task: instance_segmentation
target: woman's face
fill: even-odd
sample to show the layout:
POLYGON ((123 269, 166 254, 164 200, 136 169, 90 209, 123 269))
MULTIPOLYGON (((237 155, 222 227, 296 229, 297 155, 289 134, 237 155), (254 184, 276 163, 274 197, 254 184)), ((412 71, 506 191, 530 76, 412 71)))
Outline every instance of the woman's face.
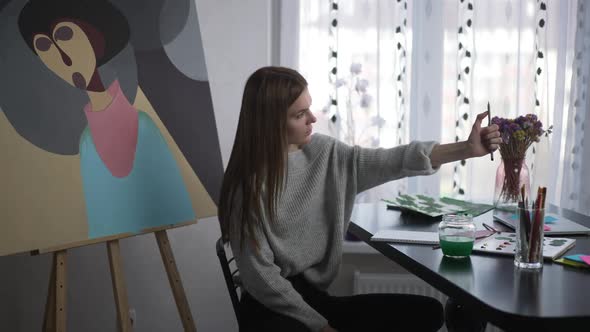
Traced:
POLYGON ((306 88, 293 104, 288 108, 287 115, 287 133, 288 137, 289 151, 293 151, 298 149, 303 145, 309 143, 311 139, 312 128, 312 124, 316 122, 316 118, 310 110, 312 100, 307 88, 306 88))
POLYGON ((65 21, 57 24, 53 29, 50 36, 43 34, 34 35, 33 42, 34 49, 41 60, 49 69, 71 85, 81 89, 86 90, 94 74, 96 67, 96 57, 93 48, 89 39, 80 26, 72 22, 65 21))

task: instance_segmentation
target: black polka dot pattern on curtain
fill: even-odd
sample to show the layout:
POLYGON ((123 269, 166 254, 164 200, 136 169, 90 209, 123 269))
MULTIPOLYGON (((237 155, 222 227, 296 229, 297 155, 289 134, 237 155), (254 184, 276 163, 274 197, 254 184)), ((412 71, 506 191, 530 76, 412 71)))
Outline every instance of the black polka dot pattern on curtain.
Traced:
MULTIPOLYGON (((398 110, 397 119, 396 144, 400 145, 407 142, 407 130, 408 126, 407 107, 408 82, 407 71, 408 62, 407 45, 407 29, 408 7, 407 0, 397 0, 396 10, 399 14, 399 19, 395 27, 395 35, 393 41, 395 43, 394 52, 394 73, 396 94, 395 94, 397 110, 398 110)), ((405 194, 407 190, 407 186, 405 181, 400 181, 398 188, 398 194, 405 194)))
POLYGON ((338 115, 338 96, 337 91, 338 69, 338 9, 339 11, 338 0, 330 0, 329 5, 330 5, 329 12, 329 32, 328 37, 329 57, 328 66, 329 70, 328 77, 331 88, 329 94, 329 104, 326 109, 331 124, 336 125, 339 120, 338 115))
MULTIPOLYGON (((545 0, 537 0, 535 10, 535 35, 534 48, 535 52, 534 83, 534 107, 533 105, 534 112, 543 122, 546 129, 548 125, 545 120, 544 114, 541 103, 540 88, 542 85, 544 80, 542 76, 544 73, 542 68, 546 68, 545 50, 546 52, 545 42, 546 36, 547 6, 545 0)), ((536 151, 534 143, 531 150, 532 156, 528 158, 531 164, 530 171, 534 171, 536 151)), ((535 188, 531 188, 532 191, 535 188)))
MULTIPOLYGON (((470 117, 471 111, 471 86, 472 80, 474 44, 473 28, 474 22, 474 5, 473 0, 460 0, 458 13, 457 46, 458 53, 457 60, 457 85, 455 133, 456 131, 455 142, 466 139, 469 133, 470 125, 472 121, 470 117)), ((465 195, 466 173, 466 161, 462 159, 459 163, 455 163, 453 170, 453 196, 461 198, 465 195)))

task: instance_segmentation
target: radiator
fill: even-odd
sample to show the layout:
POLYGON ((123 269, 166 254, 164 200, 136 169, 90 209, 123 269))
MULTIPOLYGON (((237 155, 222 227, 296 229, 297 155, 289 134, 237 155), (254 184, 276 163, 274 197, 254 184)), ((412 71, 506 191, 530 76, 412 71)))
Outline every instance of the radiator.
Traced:
MULTIPOLYGON (((448 297, 412 274, 404 274, 368 273, 355 271, 353 285, 353 295, 375 293, 390 293, 413 294, 427 296, 437 299, 444 305, 448 297)), ((502 332, 502 330, 488 323, 485 332, 502 332)), ((444 325, 439 332, 448 332, 444 325)))

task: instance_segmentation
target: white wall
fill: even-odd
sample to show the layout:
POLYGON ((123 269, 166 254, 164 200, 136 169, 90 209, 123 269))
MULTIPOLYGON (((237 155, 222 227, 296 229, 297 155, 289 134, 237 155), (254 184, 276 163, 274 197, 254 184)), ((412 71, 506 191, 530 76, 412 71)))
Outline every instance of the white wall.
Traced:
MULTIPOLYGON (((213 100, 223 160, 226 166, 230 154, 236 128, 243 85, 249 74, 258 67, 269 64, 276 55, 271 49, 271 14, 276 4, 269 0, 217 0, 196 0, 213 100)), ((196 324, 199 331, 237 331, 237 326, 227 291, 215 252, 214 244, 220 235, 217 218, 208 218, 195 225, 170 231, 169 236, 196 324)), ((136 310, 137 316, 135 331, 183 331, 153 234, 126 239, 121 241, 122 256, 130 306, 136 310)), ((115 308, 105 245, 94 245, 68 251, 68 331, 116 331, 115 308)), ((2 331, 39 331, 42 325, 51 255, 31 256, 23 254, 9 257, 0 257, 0 324, 2 331)))
POLYGON ((226 166, 230 155, 238 120, 242 92, 246 80, 253 71, 262 66, 270 65, 273 54, 269 44, 274 35, 271 32, 271 12, 273 8, 273 0, 219 0, 215 1, 197 0, 197 7, 205 52, 205 56, 210 82, 224 166, 226 166))

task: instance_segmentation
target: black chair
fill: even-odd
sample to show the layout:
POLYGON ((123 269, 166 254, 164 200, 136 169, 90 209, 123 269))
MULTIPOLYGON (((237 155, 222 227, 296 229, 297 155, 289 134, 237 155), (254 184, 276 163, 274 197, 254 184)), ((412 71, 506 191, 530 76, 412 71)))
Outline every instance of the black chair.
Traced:
POLYGON ((241 296, 241 286, 242 286, 240 278, 239 273, 234 257, 228 259, 227 254, 221 237, 216 244, 216 250, 224 276, 230 297, 238 323, 238 327, 240 324, 239 301, 238 290, 241 296), (232 264, 234 269, 232 270, 232 264))

